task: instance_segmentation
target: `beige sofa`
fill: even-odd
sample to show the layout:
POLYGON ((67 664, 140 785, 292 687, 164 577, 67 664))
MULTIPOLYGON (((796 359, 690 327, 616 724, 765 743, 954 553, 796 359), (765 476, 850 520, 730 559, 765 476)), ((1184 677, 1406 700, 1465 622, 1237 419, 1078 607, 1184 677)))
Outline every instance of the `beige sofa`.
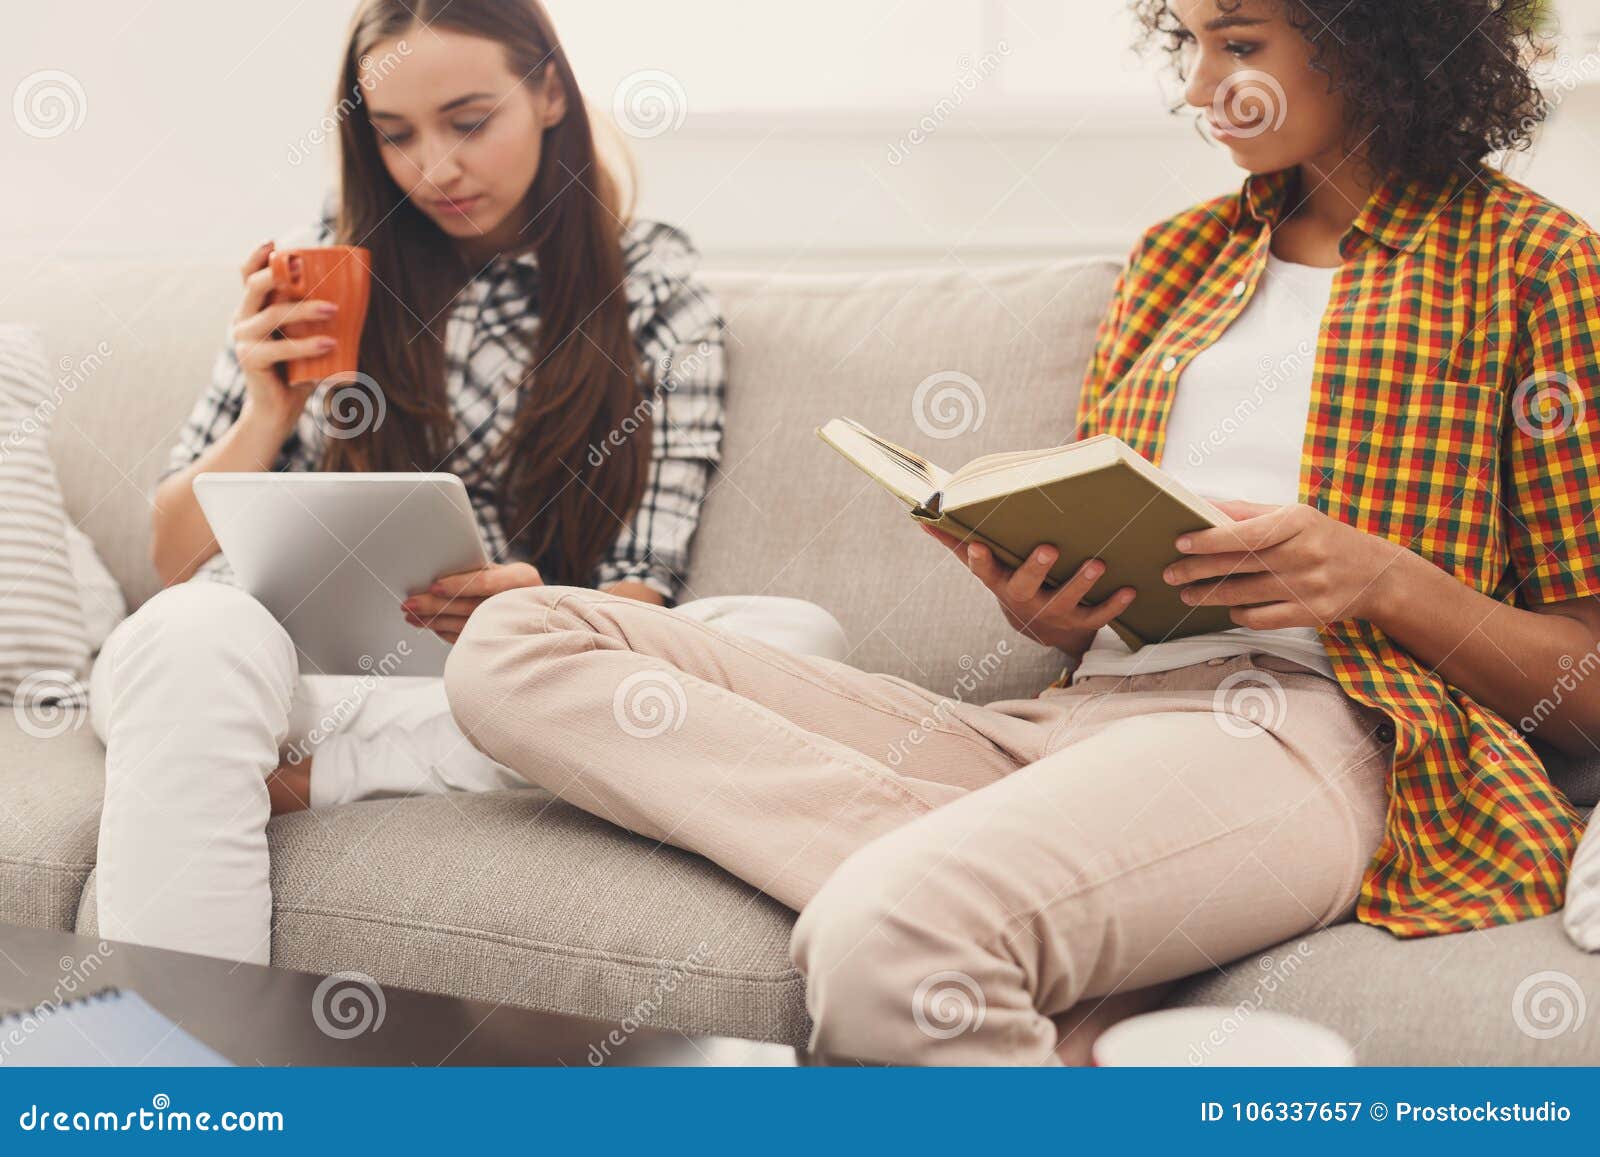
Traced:
MULTIPOLYGON (((881 494, 813 438, 812 427, 832 416, 850 414, 953 466, 981 452, 1057 443, 1070 433, 1076 388, 1117 269, 1107 260, 993 270, 826 277, 716 276, 729 323, 730 399, 725 455, 696 544, 692 594, 767 593, 811 598, 831 608, 850 632, 854 662, 949 692, 975 669, 986 673, 976 698, 1026 694, 1057 674, 1054 656, 1014 637, 983 592, 881 494), (914 404, 919 383, 953 371, 947 403, 914 404)), ((791 913, 693 855, 638 839, 531 789, 487 795, 372 801, 273 822, 274 963, 312 971, 363 970, 383 983, 618 1019, 648 1001, 653 1024, 799 1044, 808 1034, 802 987, 786 956, 791 913)), ((1367 927, 1341 926, 1216 970, 1185 985, 1177 1000, 1300 1012, 1346 1033, 1364 1062, 1600 1063, 1600 960, 1577 952, 1550 918, 1517 927, 1405 944, 1367 927), (1587 1002, 1587 1014, 1552 1034, 1544 1026, 1551 987, 1587 1002)), ((0 262, 0 320, 38 322, 65 377, 103 342, 110 353, 65 397, 52 444, 72 515, 93 537, 133 604, 157 586, 146 559, 147 489, 208 370, 239 291, 230 268, 115 261, 0 262)), ((94 865, 104 751, 82 718, 48 740, 24 735, 8 712, 0 717, 0 921, 94 932, 94 865)), ((1560 768, 1571 795, 1593 803, 1593 768, 1560 768)))

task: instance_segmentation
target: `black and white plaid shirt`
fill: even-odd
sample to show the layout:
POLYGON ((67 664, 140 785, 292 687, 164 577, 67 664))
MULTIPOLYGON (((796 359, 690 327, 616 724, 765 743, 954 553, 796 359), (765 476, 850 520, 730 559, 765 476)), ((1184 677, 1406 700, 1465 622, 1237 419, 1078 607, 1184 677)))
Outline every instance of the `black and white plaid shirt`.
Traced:
MULTIPOLYGON (((647 374, 654 454, 641 504, 628 525, 618 518, 619 537, 592 577, 597 588, 623 581, 644 582, 671 601, 679 594, 710 473, 719 460, 725 386, 722 322, 716 301, 696 278, 697 252, 682 232, 658 222, 637 222, 623 233, 625 284, 631 331, 647 374)), ((487 551, 495 562, 528 561, 518 545, 507 543, 499 497, 505 465, 491 466, 494 449, 511 432, 527 358, 515 336, 537 325, 538 267, 532 253, 497 256, 460 292, 445 332, 446 393, 455 421, 453 448, 434 469, 458 475, 466 486, 487 551)), ((187 467, 239 418, 246 386, 230 340, 215 362, 212 382, 185 422, 161 478, 187 467)), ((280 452, 275 470, 319 470, 327 435, 309 406, 280 452)), ((332 215, 326 211, 320 223, 294 245, 334 244, 332 215)), ((195 577, 234 581, 220 554, 206 561, 195 577)))

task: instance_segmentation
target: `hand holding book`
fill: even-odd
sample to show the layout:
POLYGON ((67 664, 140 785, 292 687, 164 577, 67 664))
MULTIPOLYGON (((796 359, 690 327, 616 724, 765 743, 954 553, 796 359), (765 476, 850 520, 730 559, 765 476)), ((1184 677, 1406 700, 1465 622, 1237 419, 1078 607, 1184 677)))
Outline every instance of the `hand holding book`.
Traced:
POLYGON ((1177 589, 1186 605, 1226 609, 1233 626, 1262 630, 1296 627, 1319 627, 1345 619, 1364 619, 1390 630, 1382 608, 1392 604, 1395 584, 1411 574, 1418 557, 1400 544, 1357 529, 1305 504, 1276 506, 1232 500, 1218 506, 1236 520, 1225 527, 1181 536, 1176 545, 1183 557, 1164 570, 1163 581, 1177 589))
POLYGON ((982 542, 961 539, 924 523, 924 530, 952 552, 996 598, 1012 627, 1024 636, 1078 658, 1089 648, 1096 632, 1123 613, 1137 596, 1134 587, 1121 587, 1097 606, 1085 602, 1089 591, 1105 572, 1104 562, 1090 558, 1063 584, 1051 590, 1046 584, 1052 567, 1058 562, 1059 552, 1054 546, 1039 545, 1015 571, 1005 567, 982 542))
POLYGON ((1019 591, 1032 583, 1030 564, 1040 546, 1052 547, 1053 558, 1031 596, 1018 603, 1028 612, 1042 609, 1041 593, 1083 579, 1082 566, 1097 559, 1106 567, 1084 592, 1051 611, 1074 641, 1084 610, 1106 608, 1122 587, 1133 587, 1139 597, 1120 603, 1108 619, 1096 613, 1092 621, 1109 626, 1131 648, 1180 637, 1230 629, 1235 625, 1226 607, 1187 605, 1163 578, 1163 569, 1182 558, 1174 542, 1180 535, 1234 525, 1230 515, 1193 493, 1114 436, 1100 435, 1067 446, 983 456, 952 473, 848 420, 833 420, 817 431, 820 437, 903 502, 914 518, 960 542, 979 542, 996 563, 1017 572, 1002 580, 1019 591))

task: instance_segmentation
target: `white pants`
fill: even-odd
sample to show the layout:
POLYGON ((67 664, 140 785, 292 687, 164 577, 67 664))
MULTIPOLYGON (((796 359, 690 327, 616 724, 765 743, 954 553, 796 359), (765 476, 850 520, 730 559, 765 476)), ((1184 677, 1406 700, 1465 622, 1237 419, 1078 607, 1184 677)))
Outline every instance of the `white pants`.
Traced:
MULTIPOLYGON (((378 797, 527 787, 526 780, 477 751, 455 727, 440 678, 300 676, 293 642, 265 607, 239 588, 203 579, 163 590, 109 636, 91 675, 91 725, 107 747, 105 795, 99 836, 97 878, 99 934, 108 938, 263 964, 269 962, 272 906, 266 826, 271 814, 266 779, 289 750, 313 754, 310 803, 313 808, 378 797)), ((728 596, 689 602, 677 612, 797 653, 842 659, 847 649, 843 630, 826 610, 795 599, 728 596)))

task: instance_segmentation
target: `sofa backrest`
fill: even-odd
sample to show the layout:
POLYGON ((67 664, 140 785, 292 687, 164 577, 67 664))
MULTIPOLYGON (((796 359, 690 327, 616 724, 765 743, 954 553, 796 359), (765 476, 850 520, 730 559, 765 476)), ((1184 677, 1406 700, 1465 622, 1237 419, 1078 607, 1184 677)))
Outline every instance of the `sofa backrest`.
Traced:
POLYGON ((992 598, 946 550, 918 529, 901 505, 817 438, 814 429, 831 418, 846 416, 952 470, 980 454, 1055 445, 1071 438, 1081 379, 1119 268, 1113 260, 1059 261, 988 270, 910 271, 876 275, 728 276, 713 280, 728 321, 729 401, 723 460, 698 533, 689 581, 693 594, 766 593, 812 599, 838 616, 853 647, 849 662, 978 702, 1028 695, 1060 673, 1060 655, 1022 640, 1006 622, 992 598))
POLYGON ((238 269, 220 265, 132 260, 10 258, 0 262, 0 317, 39 327, 61 399, 51 418, 51 445, 69 514, 95 543, 132 607, 159 590, 159 581, 147 557, 151 514, 148 493, 195 399, 210 380, 212 362, 223 344, 242 289, 238 269))
MULTIPOLYGON (((814 427, 834 416, 849 416, 951 468, 981 453, 1054 444, 1069 436, 1080 378, 1116 274, 1115 262, 1095 260, 1031 265, 999 270, 820 276, 709 275, 729 322, 729 421, 723 457, 696 541, 689 594, 766 593, 808 598, 828 606, 844 623, 855 648, 850 661, 950 692, 961 682, 966 697, 984 700, 1031 692, 1055 673, 1056 657, 1018 639, 971 577, 912 525, 896 503, 815 438, 814 427)), ((0 259, 0 320, 37 324, 60 385, 51 441, 70 515, 93 539, 134 606, 160 586, 148 559, 149 490, 223 343, 240 290, 238 271, 221 264, 116 260, 0 259)))

